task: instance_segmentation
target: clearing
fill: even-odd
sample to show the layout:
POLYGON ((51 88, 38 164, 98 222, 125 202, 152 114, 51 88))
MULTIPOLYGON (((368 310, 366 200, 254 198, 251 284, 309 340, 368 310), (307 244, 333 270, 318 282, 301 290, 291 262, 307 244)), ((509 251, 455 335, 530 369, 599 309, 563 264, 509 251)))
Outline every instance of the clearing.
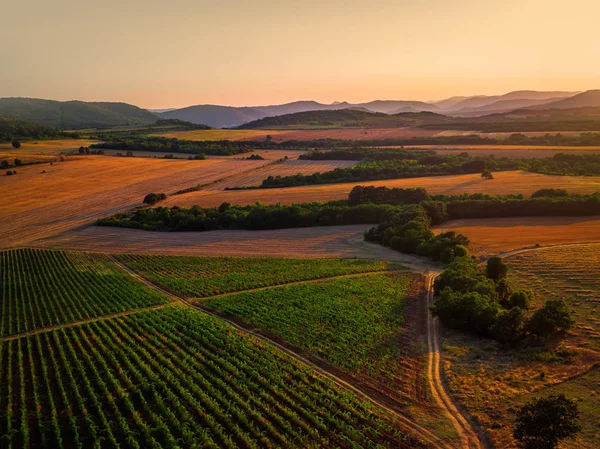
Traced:
POLYGON ((521 171, 508 171, 504 172, 494 172, 494 180, 482 180, 480 174, 454 175, 416 178, 395 179, 352 183, 345 183, 298 187, 215 192, 198 191, 169 198, 160 205, 191 207, 196 204, 204 207, 217 206, 224 202, 241 205, 252 204, 257 201, 267 204, 283 203, 288 204, 305 202, 347 199, 349 192, 357 185, 411 188, 422 187, 432 194, 484 193, 497 195, 522 193, 527 196, 542 188, 561 188, 573 193, 592 193, 600 191, 600 177, 579 177, 546 175, 521 171))
POLYGON ((488 256, 511 251, 536 245, 547 246, 582 242, 600 242, 600 218, 596 217, 512 217, 508 218, 472 219, 456 220, 450 221, 435 228, 435 232, 455 231, 468 237, 470 240, 469 251, 479 256, 488 256))
POLYGON ((448 384, 453 394, 488 433, 496 447, 513 447, 512 430, 514 414, 518 407, 533 396, 562 392, 577 400, 582 416, 583 431, 577 440, 560 444, 564 448, 597 448, 600 443, 600 400, 598 396, 598 387, 600 379, 600 321, 596 313, 600 300, 600 244, 589 244, 536 249, 506 257, 509 268, 509 279, 516 287, 532 288, 537 298, 532 308, 537 309, 548 298, 563 298, 574 312, 576 324, 563 339, 552 340, 545 346, 528 345, 512 351, 504 349, 493 341, 448 330, 443 331, 444 356, 448 384))

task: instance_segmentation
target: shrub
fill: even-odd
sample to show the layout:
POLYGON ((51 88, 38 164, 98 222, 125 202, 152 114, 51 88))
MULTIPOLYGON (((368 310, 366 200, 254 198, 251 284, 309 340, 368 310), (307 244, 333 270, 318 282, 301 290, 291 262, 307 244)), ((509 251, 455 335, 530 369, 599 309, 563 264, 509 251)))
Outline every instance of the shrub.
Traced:
POLYGON ((11 142, 13 148, 18 149, 21 147, 21 144, 19 140, 13 140, 12 143, 11 142))
POLYGON ((533 292, 526 290, 520 290, 513 292, 510 296, 508 300, 508 307, 518 307, 524 310, 528 310, 531 306, 533 299, 533 292))
POLYGON ((501 342, 514 342, 518 340, 523 336, 527 319, 524 310, 519 307, 515 307, 510 310, 499 313, 495 322, 492 328, 492 335, 501 342))
POLYGON ((495 282, 497 282, 501 279, 505 278, 508 272, 508 268, 504 262, 500 257, 492 257, 488 259, 486 267, 486 273, 487 277, 491 279, 495 282))
POLYGON ((452 291, 449 287, 446 287, 432 308, 432 312, 441 319, 444 323, 450 327, 462 330, 488 335, 493 325, 500 310, 499 304, 487 296, 474 292, 463 294, 452 291))
POLYGON ((525 449, 555 449, 561 440, 574 437, 581 429, 577 404, 563 394, 559 394, 541 398, 535 398, 520 409, 517 413, 513 436, 522 444, 525 449))
POLYGON ((22 166, 22 161, 20 160, 21 159, 15 158, 14 162, 14 166, 17 167, 22 166))
POLYGON ((166 195, 163 193, 155 194, 157 193, 150 193, 144 197, 143 202, 145 204, 153 205, 157 203, 162 200, 166 199, 166 195))
POLYGON ((574 320, 564 300, 560 299, 553 299, 547 301, 544 306, 537 310, 530 318, 526 329, 532 334, 539 337, 547 337, 559 332, 566 331, 574 325, 574 320))

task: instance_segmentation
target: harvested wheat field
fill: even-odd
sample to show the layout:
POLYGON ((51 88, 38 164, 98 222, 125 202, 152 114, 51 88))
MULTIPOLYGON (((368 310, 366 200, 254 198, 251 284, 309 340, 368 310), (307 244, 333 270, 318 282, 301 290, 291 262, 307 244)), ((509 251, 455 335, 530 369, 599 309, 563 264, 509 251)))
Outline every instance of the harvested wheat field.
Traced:
POLYGON ((408 188, 422 187, 435 194, 483 193, 498 194, 522 193, 528 195, 542 188, 563 188, 574 193, 592 193, 600 190, 600 177, 576 177, 544 175, 520 171, 494 172, 495 180, 482 180, 480 174, 457 175, 375 181, 282 188, 215 192, 199 191, 169 198, 162 204, 167 205, 192 206, 196 204, 203 206, 217 206, 224 202, 235 204, 251 204, 258 201, 268 204, 282 203, 286 204, 315 201, 325 201, 345 199, 356 184, 408 188))
POLYGON ((153 135, 190 140, 220 140, 243 141, 261 141, 271 136, 273 142, 282 142, 291 140, 308 141, 322 139, 362 140, 407 138, 418 137, 433 137, 441 131, 407 127, 397 127, 395 128, 362 128, 306 129, 250 130, 201 130, 158 133, 153 135))
POLYGON ((39 162, 55 160, 61 154, 72 153, 79 149, 80 146, 88 146, 98 141, 92 140, 69 139, 60 139, 56 140, 41 140, 21 141, 21 147, 18 149, 13 148, 11 143, 0 143, 0 161, 6 160, 12 163, 15 158, 19 158, 25 163, 39 162))
POLYGON ((206 191, 221 190, 226 188, 259 186, 263 180, 270 176, 291 176, 301 173, 305 175, 309 175, 320 172, 321 173, 339 168, 346 168, 355 165, 358 161, 321 161, 299 160, 288 160, 283 162, 276 162, 256 169, 228 179, 222 182, 213 184, 202 190, 206 191))
POLYGON ((348 225, 340 226, 286 229, 262 231, 228 230, 221 231, 168 233, 108 227, 92 226, 74 230, 56 237, 47 238, 36 241, 33 246, 43 248, 66 249, 101 252, 108 252, 185 255, 259 257, 326 258, 354 258, 398 261, 408 266, 420 267, 423 263, 417 258, 376 244, 365 242, 362 235, 371 225, 348 225))
POLYGON ((435 229, 437 233, 452 230, 467 236, 471 242, 469 248, 472 253, 482 256, 487 256, 511 251, 533 246, 537 244, 544 246, 566 244, 581 242, 600 242, 600 218, 596 217, 516 217, 512 218, 453 220, 435 229))
POLYGON ((172 160, 161 160, 138 158, 121 158, 97 156, 68 157, 66 162, 22 167, 15 176, 0 176, 0 189, 8 200, 0 204, 0 215, 4 218, 0 224, 0 245, 4 247, 22 245, 42 237, 52 236, 72 228, 92 223, 99 218, 140 205, 144 196, 151 192, 171 193, 194 185, 210 183, 220 179, 260 167, 267 161, 206 160, 202 161, 172 160))
POLYGON ((480 156, 493 155, 497 157, 520 158, 542 158, 551 157, 559 153, 580 154, 587 154, 600 153, 600 146, 579 146, 575 147, 555 146, 514 145, 416 145, 405 148, 416 149, 424 149, 433 150, 440 154, 458 154, 466 152, 473 156, 480 156))

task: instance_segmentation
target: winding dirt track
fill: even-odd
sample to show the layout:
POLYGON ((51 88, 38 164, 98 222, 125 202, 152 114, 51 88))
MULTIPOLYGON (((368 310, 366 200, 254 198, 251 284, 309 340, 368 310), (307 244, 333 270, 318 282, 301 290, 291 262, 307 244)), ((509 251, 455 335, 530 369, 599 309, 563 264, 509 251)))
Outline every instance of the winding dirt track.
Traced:
MULTIPOLYGON (((428 363, 428 381, 434 399, 444 413, 452 422, 461 440, 461 447, 467 449, 480 449, 483 447, 480 436, 477 434, 467 419, 458 408, 446 390, 441 374, 440 359, 440 346, 439 323, 437 318, 433 317, 431 313, 428 313, 427 329, 428 337, 428 350, 429 354, 428 363)), ((438 274, 431 274, 427 276, 427 310, 433 305, 434 299, 433 283, 438 274)))

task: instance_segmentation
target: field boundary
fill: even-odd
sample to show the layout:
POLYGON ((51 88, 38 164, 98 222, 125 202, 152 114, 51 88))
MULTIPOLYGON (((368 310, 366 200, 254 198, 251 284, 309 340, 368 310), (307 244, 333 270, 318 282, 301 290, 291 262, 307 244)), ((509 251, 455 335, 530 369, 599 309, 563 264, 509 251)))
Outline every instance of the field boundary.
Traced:
MULTIPOLYGON (((246 328, 227 318, 213 312, 196 304, 189 302, 187 299, 166 290, 147 279, 143 276, 120 261, 114 255, 110 254, 107 256, 123 270, 147 286, 176 300, 183 304, 215 318, 226 322, 242 333, 249 335, 268 343, 276 347, 297 361, 310 366, 323 376, 328 378, 337 384, 341 387, 352 391, 361 397, 391 414, 405 426, 407 430, 422 439, 429 444, 436 448, 453 449, 453 446, 445 442, 438 436, 407 418, 398 411, 384 404, 379 400, 343 379, 323 366, 321 366, 302 355, 274 340, 262 334, 246 328)), ((373 273, 387 273, 385 271, 373 273)))
POLYGON ((169 303, 155 305, 147 307, 133 309, 129 310, 101 316, 50 326, 45 327, 32 330, 0 338, 0 342, 4 342, 52 331, 55 330, 73 327, 80 325, 91 323, 108 319, 117 318, 147 311, 160 309, 174 305, 173 301, 167 302, 169 303))

